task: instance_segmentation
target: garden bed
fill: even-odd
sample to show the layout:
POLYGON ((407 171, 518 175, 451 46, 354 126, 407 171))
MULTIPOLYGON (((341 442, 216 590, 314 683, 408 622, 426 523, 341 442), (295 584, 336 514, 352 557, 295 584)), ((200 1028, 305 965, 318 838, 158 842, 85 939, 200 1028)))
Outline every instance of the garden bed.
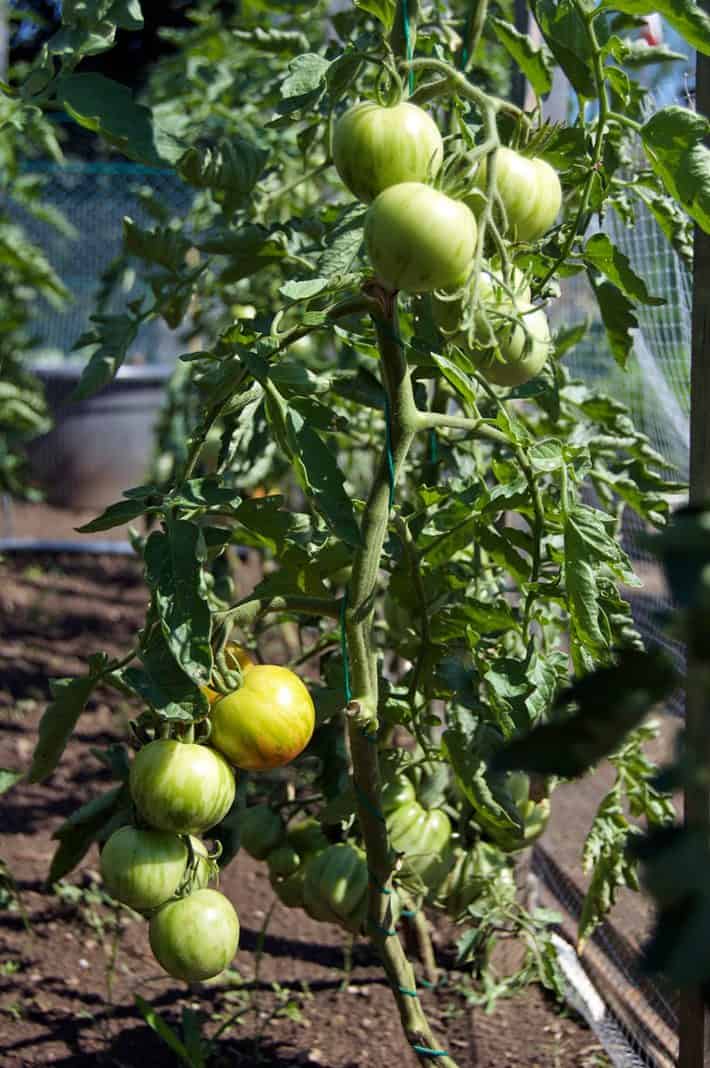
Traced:
MULTIPOLYGON (((351 971, 346 973, 342 932, 276 904, 259 954, 260 932, 273 898, 263 867, 242 853, 224 874, 222 887, 236 905, 242 925, 241 948, 225 980, 188 990, 160 972, 148 948, 146 925, 125 915, 118 925, 115 911, 101 899, 95 851, 57 893, 43 885, 53 850, 52 831, 80 803, 106 783, 108 776, 90 750, 122 737, 129 708, 114 696, 99 695, 89 706, 58 770, 44 786, 19 786, 4 796, 0 854, 15 878, 27 924, 17 904, 0 910, 0 1059, 7 1068, 45 1064, 175 1065, 177 1058, 147 1026, 134 1004, 139 994, 175 1026, 184 1006, 193 1006, 205 1020, 205 1034, 212 1034, 229 1014, 240 1013, 219 1044, 213 1064, 276 1065, 322 1064, 332 1068, 354 1068, 363 1064, 416 1063, 405 1051, 393 1000, 367 944, 356 944, 351 971)), ((115 655, 125 650, 140 622, 146 596, 138 563, 130 559, 87 555, 31 556, 24 554, 1 562, 0 615, 3 621, 0 654, 0 766, 26 766, 51 677, 80 673, 88 654, 102 648, 115 655)), ((582 1024, 564 1015, 534 987, 512 1001, 499 1001, 492 1017, 466 1003, 464 974, 452 970, 438 990, 422 993, 437 1036, 463 1066, 593 1068, 606 1064, 593 1035, 582 1024)), ((441 928, 434 937, 442 965, 454 958, 451 932, 441 928)))

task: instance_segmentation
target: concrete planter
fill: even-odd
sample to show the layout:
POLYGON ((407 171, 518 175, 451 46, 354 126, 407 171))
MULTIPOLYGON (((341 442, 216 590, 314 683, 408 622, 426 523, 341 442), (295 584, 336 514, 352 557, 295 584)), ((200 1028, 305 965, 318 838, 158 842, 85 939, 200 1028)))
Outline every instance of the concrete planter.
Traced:
POLYGON ((153 434, 163 401, 166 383, 174 368, 167 365, 123 366, 113 382, 89 399, 75 403, 69 401, 81 375, 82 367, 71 364, 46 365, 36 364, 32 369, 43 382, 54 425, 50 432, 32 442, 28 449, 33 478, 46 495, 48 502, 59 507, 99 510, 120 498, 122 491, 142 483, 150 466, 153 449, 153 434))

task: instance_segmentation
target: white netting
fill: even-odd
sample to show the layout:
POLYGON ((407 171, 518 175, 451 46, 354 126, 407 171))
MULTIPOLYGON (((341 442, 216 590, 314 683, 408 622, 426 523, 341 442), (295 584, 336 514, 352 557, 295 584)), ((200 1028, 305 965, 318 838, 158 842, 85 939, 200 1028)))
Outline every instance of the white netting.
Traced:
MULTIPOLYGON (((692 276, 689 267, 673 249, 646 205, 638 204, 634 225, 626 225, 614 211, 609 212, 603 227, 617 247, 626 254, 635 273, 645 280, 650 293, 664 298, 664 305, 638 307, 632 359, 626 372, 615 366, 587 278, 581 274, 565 282, 561 299, 552 307, 551 318, 556 326, 566 326, 585 318, 591 319, 587 337, 567 359, 574 376, 593 383, 630 407, 635 422, 671 466, 670 475, 685 481, 689 473, 689 439, 692 276)), ((613 1064, 631 1068, 672 1068, 677 1059, 677 1014, 674 996, 640 972, 637 955, 651 923, 650 911, 643 899, 625 908, 622 894, 620 906, 594 935, 582 961, 605 1003, 605 1015, 596 1019, 583 1009, 613 1064)), ((577 835, 589 824, 608 782, 588 785, 583 799, 560 800, 557 837, 553 826, 535 856, 535 867, 549 898, 565 915, 564 931, 572 941, 587 881, 566 843, 564 828, 572 824, 577 835)), ((685 650, 666 636, 663 626, 672 607, 660 569, 642 542, 648 526, 630 514, 622 527, 623 544, 644 584, 640 591, 627 591, 637 625, 648 642, 663 644, 682 664, 685 650)), ((671 101, 687 104, 684 78, 660 83, 652 110, 671 101)), ((675 728, 671 720, 665 716, 659 752, 669 753, 675 728)), ((668 711, 683 714, 681 698, 668 711)))

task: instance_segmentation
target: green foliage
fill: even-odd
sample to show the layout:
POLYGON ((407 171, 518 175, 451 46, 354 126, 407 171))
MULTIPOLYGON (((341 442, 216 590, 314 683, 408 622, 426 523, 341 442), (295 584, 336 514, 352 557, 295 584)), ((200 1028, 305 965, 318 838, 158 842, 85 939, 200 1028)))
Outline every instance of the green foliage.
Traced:
MULTIPOLYGON (((102 305, 81 345, 94 348, 78 391, 86 397, 115 376, 139 325, 159 318, 185 334, 185 348, 161 423, 155 475, 83 528, 94 533, 146 515, 152 532, 137 540, 151 600, 136 646, 118 664, 97 657, 84 679, 61 681, 43 719, 30 780, 49 776, 98 681, 140 701, 135 738, 205 736, 209 705, 203 692, 232 628, 250 644, 266 625, 303 621, 314 632, 321 677, 313 686, 319 728, 298 769, 331 840, 365 844, 372 882, 368 931, 400 979, 410 981, 389 933, 391 887, 422 902, 428 890, 406 857, 396 866, 380 810, 379 779, 406 773, 424 801, 446 809, 464 848, 484 839, 510 851, 524 847, 543 829, 556 776, 575 777, 609 754, 618 775, 593 824, 584 855, 594 870, 580 935, 586 938, 611 905, 618 885, 635 885, 637 867, 625 850, 638 815, 660 827, 671 815, 640 746, 651 736, 640 723, 651 705, 667 696, 674 679, 665 661, 644 652, 621 588, 636 582, 618 536, 627 510, 662 528, 676 483, 622 404, 568 374, 563 358, 582 338, 583 328, 562 329, 542 373, 512 390, 494 388, 478 369, 481 348, 500 348, 494 328, 502 320, 531 336, 515 304, 503 302, 489 315, 477 296, 484 261, 501 273, 504 290, 520 270, 537 305, 555 300, 559 276, 587 271, 614 357, 624 366, 631 356, 636 305, 662 303, 607 236, 586 230, 610 205, 631 221, 638 201, 650 205, 670 240, 687 249, 689 218, 707 224, 707 120, 675 108, 642 122, 646 91, 631 75, 634 19, 610 23, 583 0, 531 3, 545 42, 538 48, 509 24, 510 5, 501 5, 478 31, 458 9, 438 4, 421 20, 416 2, 407 28, 399 4, 362 1, 326 20, 322 4, 251 0, 226 17, 211 3, 195 6, 190 29, 169 35, 177 48, 156 70, 144 101, 76 66, 78 60, 110 46, 116 27, 137 24, 137 3, 66 4, 65 25, 23 87, 38 108, 59 106, 127 157, 175 170, 195 193, 184 219, 151 201, 152 229, 125 220, 123 256, 102 281, 102 305), (448 132, 446 173, 473 195, 474 169, 484 159, 491 186, 482 194, 476 254, 461 296, 468 309, 454 338, 436 329, 429 295, 393 294, 374 279, 362 246, 363 209, 337 182, 331 163, 332 122, 355 98, 393 99, 411 76, 413 92, 448 132), (557 167, 565 195, 561 219, 537 242, 503 240, 496 226, 493 150, 503 143, 557 167), (501 59, 514 56, 539 94, 548 91, 554 58, 581 99, 574 125, 551 128, 486 92, 503 84, 501 59), (230 546, 257 548, 267 564, 262 582, 235 604, 229 574, 230 546), (142 274, 150 295, 118 316, 105 310, 112 288, 129 268, 142 274), (650 165, 629 178, 628 162, 643 147, 650 165), (417 50, 412 69, 405 62, 406 43, 417 50), (276 484, 281 495, 248 497, 276 484)), ((482 970, 472 998, 485 1005, 533 976, 559 992, 547 913, 532 915, 505 899, 486 917, 472 905, 459 956, 482 970), (499 984, 486 962, 498 932, 513 924, 533 946, 518 979, 499 984)), ((115 817, 125 800, 121 787, 84 807, 62 827, 54 871, 66 872, 115 817)), ((238 848, 246 785, 217 833, 228 861, 238 848)), ((149 1022, 188 1064, 203 1055, 152 1015, 149 1022)), ((704 24, 696 4, 675 7, 675 24, 693 40, 704 24)), ((397 993, 401 1016, 421 1011, 397 993)), ((637 15, 645 5, 616 5, 637 15)), ((42 279, 41 260, 27 264, 42 279)))

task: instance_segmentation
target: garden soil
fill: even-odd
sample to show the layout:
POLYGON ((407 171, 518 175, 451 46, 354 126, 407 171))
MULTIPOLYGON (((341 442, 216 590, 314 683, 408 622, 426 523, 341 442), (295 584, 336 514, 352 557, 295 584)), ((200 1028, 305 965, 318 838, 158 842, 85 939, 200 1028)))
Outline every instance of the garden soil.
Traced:
MULTIPOLYGON (((54 1064, 74 1068, 101 1064, 140 1068, 176 1065, 179 1059, 147 1024, 135 1006, 138 995, 179 1034, 182 1010, 193 1008, 209 1037, 231 1016, 209 1064, 257 1066, 319 1065, 337 1068, 395 1064, 414 1067, 416 1059, 404 1046, 394 1002, 368 945, 356 942, 349 969, 342 932, 275 903, 263 866, 241 853, 222 876, 222 888, 237 907, 242 927, 241 946, 232 968, 221 980, 188 988, 161 973, 150 953, 145 922, 115 910, 101 898, 95 850, 57 891, 44 884, 54 846, 52 831, 80 804, 107 786, 109 774, 91 751, 125 737, 125 725, 136 709, 108 692, 92 700, 56 772, 41 786, 18 785, 0 799, 0 855, 15 882, 16 897, 0 884, 0 1067, 54 1064)), ((142 619, 146 596, 138 562, 127 558, 78 554, 37 556, 21 553, 0 559, 0 767, 27 767, 50 679, 82 672, 91 652, 125 653, 142 619)), ((499 1000, 491 1016, 464 1000, 465 974, 449 969, 436 991, 422 991, 423 1001, 438 1040, 464 1066, 487 1068, 600 1068, 607 1063, 592 1033, 533 986, 513 1000, 499 1000)), ((23 534, 54 536, 51 514, 39 507, 23 518, 23 534)), ((455 931, 437 926, 434 938, 439 963, 451 967, 455 931)))

